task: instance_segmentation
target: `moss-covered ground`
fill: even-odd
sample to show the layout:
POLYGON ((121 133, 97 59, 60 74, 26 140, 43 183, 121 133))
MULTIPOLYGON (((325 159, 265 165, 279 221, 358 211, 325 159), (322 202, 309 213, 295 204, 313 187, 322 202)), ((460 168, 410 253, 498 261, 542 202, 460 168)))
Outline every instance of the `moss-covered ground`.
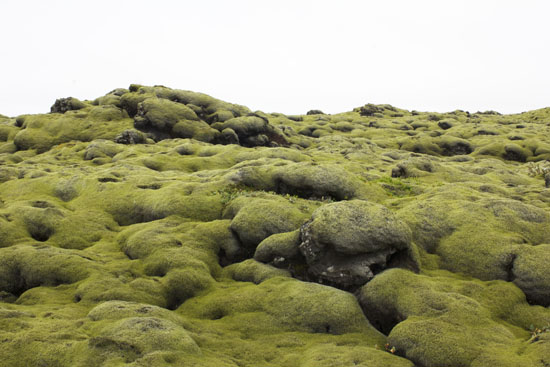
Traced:
POLYGON ((344 113, 328 115, 315 110, 301 116, 255 111, 202 94, 168 88, 133 85, 88 102, 71 98, 56 100, 51 113, 10 117, 0 115, 0 366, 106 366, 325 367, 370 366, 480 367, 485 366, 550 366, 550 132, 550 108, 505 116, 492 111, 435 113, 402 110, 388 105, 366 105, 344 113))

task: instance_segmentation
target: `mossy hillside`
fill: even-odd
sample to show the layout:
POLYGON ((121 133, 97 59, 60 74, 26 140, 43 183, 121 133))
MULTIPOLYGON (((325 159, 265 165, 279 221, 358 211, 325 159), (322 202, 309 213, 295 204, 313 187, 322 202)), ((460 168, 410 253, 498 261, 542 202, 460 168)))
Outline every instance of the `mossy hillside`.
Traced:
MULTIPOLYGON (((92 101, 61 99, 52 113, 0 119, 0 365, 103 366, 348 366, 438 366, 543 365, 548 362, 550 344, 545 327, 549 323, 547 261, 550 194, 536 168, 544 165, 550 150, 548 108, 514 115, 457 111, 442 113, 407 111, 387 105, 368 105, 335 116, 319 113, 297 116, 254 111, 195 92, 133 85, 128 89, 116 89, 92 101), (300 249, 305 225, 318 214, 356 203, 388 213, 370 218, 388 238, 399 237, 397 227, 408 228, 405 256, 386 259, 388 269, 378 269, 356 295, 320 283, 308 274, 308 264, 300 249), (182 137, 171 136, 166 125, 181 126, 182 137), (198 133, 204 129, 214 133, 215 139, 198 133), (144 120, 150 111, 156 126, 144 120)), ((319 233, 338 227, 326 248, 358 231, 357 224, 371 217, 345 212, 322 221, 319 233)), ((328 256, 346 272, 358 264, 328 256)), ((377 252, 354 256, 370 258, 377 252)))

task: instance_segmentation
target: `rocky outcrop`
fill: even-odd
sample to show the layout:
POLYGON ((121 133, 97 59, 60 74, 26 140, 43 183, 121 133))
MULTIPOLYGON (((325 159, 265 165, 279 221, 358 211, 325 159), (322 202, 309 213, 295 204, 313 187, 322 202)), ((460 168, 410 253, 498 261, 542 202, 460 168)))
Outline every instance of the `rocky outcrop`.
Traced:
POLYGON ((67 98, 61 98, 56 100, 54 104, 51 108, 51 113, 60 113, 62 114, 68 111, 77 110, 81 109, 86 107, 86 104, 77 99, 73 97, 69 97, 67 98))

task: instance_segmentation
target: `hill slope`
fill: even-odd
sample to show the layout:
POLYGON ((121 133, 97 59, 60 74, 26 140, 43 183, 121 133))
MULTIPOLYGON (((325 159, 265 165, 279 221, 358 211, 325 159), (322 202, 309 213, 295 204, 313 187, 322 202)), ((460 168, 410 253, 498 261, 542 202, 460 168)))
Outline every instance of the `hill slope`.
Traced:
POLYGON ((444 114, 402 110, 388 105, 366 105, 341 114, 327 115, 315 110, 299 116, 259 112, 194 92, 133 85, 88 102, 67 98, 57 100, 48 114, 0 117, 0 366, 394 366, 550 366, 550 188, 550 108, 513 115, 456 111, 444 114))

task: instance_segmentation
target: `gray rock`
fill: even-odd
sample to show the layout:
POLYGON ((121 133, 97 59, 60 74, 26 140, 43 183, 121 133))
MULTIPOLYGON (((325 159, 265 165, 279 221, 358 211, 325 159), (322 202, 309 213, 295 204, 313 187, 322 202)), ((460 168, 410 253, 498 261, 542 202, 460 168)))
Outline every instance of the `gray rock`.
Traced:
POLYGON ((77 99, 73 97, 66 98, 61 98, 56 100, 54 104, 51 108, 51 113, 64 113, 68 111, 74 110, 78 110, 87 106, 84 103, 77 99))
POLYGON ((301 243, 299 247, 300 251, 305 258, 308 266, 308 274, 312 279, 321 283, 326 283, 345 289, 355 288, 364 284, 374 277, 375 273, 387 267, 388 263, 392 257, 402 260, 407 260, 408 252, 411 242, 411 231, 405 223, 397 219, 390 210, 381 205, 364 201, 354 200, 325 205, 314 212, 311 219, 301 227, 301 243))
POLYGON ((121 144, 142 144, 146 143, 146 136, 142 133, 138 131, 133 129, 129 129, 124 131, 119 135, 115 138, 115 142, 121 144))

